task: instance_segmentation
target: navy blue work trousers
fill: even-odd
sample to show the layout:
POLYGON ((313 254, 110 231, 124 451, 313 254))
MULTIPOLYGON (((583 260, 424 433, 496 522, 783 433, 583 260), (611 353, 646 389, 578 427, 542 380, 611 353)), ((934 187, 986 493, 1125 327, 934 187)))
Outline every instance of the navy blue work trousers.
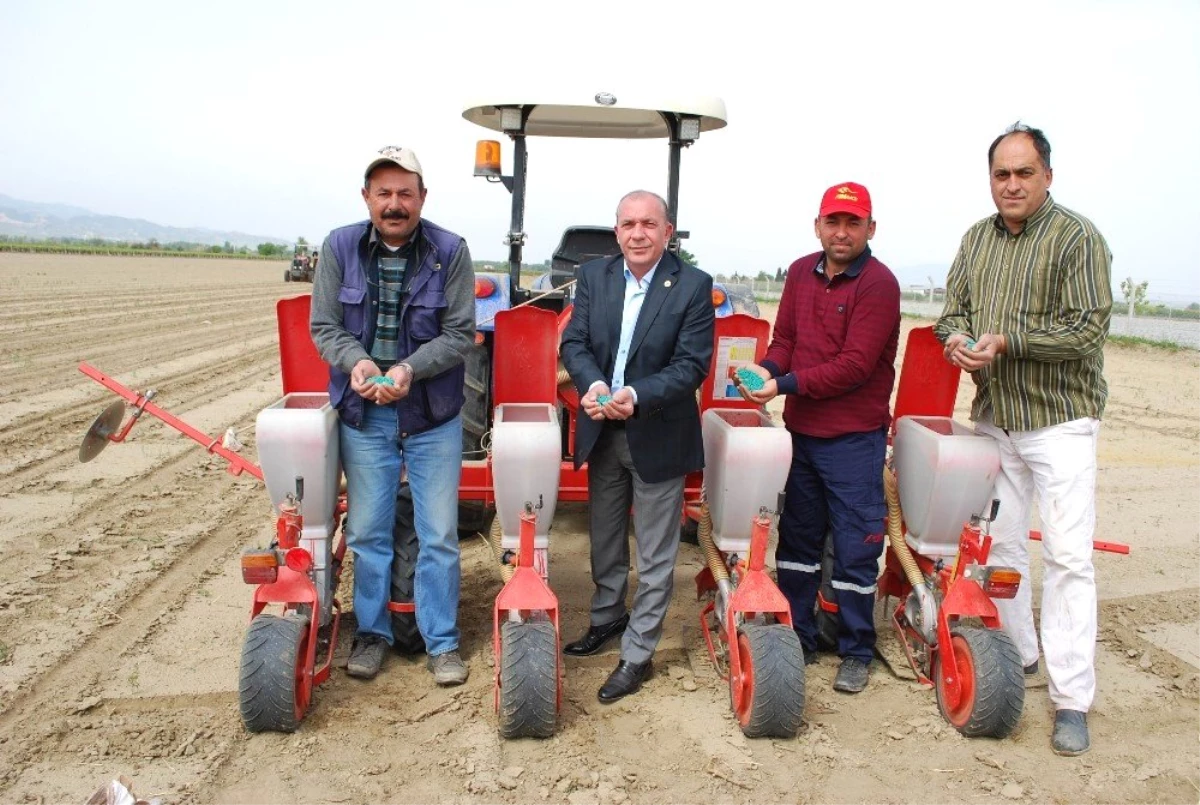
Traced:
POLYGON ((874 606, 879 565, 886 533, 886 502, 882 475, 886 451, 887 427, 873 431, 826 438, 792 434, 793 454, 787 483, 784 509, 780 521, 776 562, 779 587, 789 602, 795 629, 803 646, 811 652, 817 649, 817 631, 814 609, 821 578, 821 566, 827 532, 834 541, 832 585, 836 592, 840 618, 838 655, 871 662, 875 643, 874 606))

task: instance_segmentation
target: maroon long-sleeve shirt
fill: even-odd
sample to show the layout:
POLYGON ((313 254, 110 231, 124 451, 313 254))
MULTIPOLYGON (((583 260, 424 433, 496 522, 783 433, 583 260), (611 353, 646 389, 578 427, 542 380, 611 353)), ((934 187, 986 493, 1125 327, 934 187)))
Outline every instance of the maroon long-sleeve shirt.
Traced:
POLYGON ((895 378, 894 364, 900 331, 899 284, 892 272, 866 249, 847 270, 830 280, 825 277, 822 251, 798 259, 789 267, 770 345, 762 364, 776 378, 781 394, 786 394, 784 421, 789 430, 800 434, 826 438, 879 429, 890 425, 890 397, 895 378))

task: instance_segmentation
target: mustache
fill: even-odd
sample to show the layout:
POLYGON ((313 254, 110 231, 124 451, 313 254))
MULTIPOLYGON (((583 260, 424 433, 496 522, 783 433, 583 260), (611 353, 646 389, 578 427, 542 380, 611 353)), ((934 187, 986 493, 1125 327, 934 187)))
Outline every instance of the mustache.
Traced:
POLYGON ((386 210, 381 215, 382 218, 386 220, 407 220, 411 217, 408 213, 402 210, 386 210))

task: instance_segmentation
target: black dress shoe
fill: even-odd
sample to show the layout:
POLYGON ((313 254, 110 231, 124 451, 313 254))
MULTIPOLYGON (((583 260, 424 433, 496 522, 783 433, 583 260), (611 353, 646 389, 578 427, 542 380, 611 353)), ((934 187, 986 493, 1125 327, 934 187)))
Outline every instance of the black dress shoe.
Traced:
POLYGON ((578 640, 564 646, 562 653, 573 656, 588 656, 598 653, 605 643, 623 633, 629 622, 629 615, 627 614, 616 621, 598 626, 591 626, 585 635, 578 640))
POLYGON ((622 660, 598 691, 598 698, 601 703, 612 703, 639 690, 643 682, 651 676, 652 668, 652 661, 648 660, 643 663, 633 663, 622 660))

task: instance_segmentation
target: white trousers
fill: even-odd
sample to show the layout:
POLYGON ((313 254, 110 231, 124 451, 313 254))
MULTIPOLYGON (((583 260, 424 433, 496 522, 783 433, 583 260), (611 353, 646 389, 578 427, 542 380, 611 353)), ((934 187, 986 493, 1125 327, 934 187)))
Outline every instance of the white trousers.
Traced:
POLYGON ((993 438, 999 446, 1001 465, 993 496, 1001 501, 997 520, 991 525, 992 547, 988 564, 1012 566, 1023 576, 1015 599, 996 601, 1004 630, 1015 641, 1025 666, 1038 660, 1037 631, 1033 620, 1028 535, 1033 497, 1036 492, 1042 525, 1043 578, 1041 608, 1041 637, 1051 699, 1057 709, 1090 710, 1096 687, 1094 662, 1097 631, 1097 598, 1092 557, 1095 520, 1096 458, 1099 420, 1086 418, 1031 431, 1005 431, 984 420, 976 424, 976 432, 993 438))

